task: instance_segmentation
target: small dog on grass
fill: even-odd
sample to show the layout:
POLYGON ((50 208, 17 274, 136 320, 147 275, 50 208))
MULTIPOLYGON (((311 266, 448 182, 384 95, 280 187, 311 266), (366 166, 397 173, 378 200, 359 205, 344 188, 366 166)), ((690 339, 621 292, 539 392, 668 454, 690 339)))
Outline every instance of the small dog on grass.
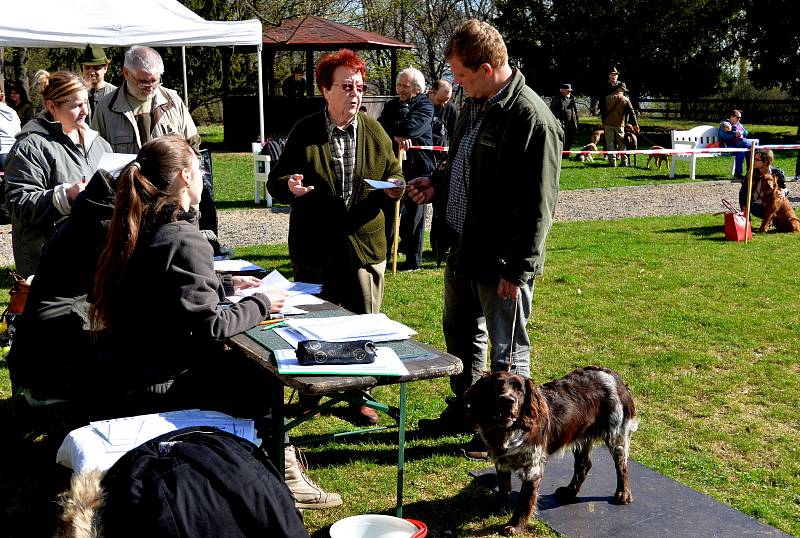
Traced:
MULTIPOLYGON (((649 154, 646 165, 646 169, 650 169, 650 165, 651 161, 655 161, 656 169, 660 171, 662 164, 666 165, 664 169, 668 168, 667 162, 670 156, 666 154, 649 154)), ((662 150, 666 148, 658 145, 654 145, 649 149, 656 150, 662 150)))
MULTIPOLYGON (((587 162, 591 163, 595 161, 591 153, 580 153, 575 156, 575 160, 579 162, 587 162)), ((580 151, 585 152, 594 151, 598 151, 596 144, 590 143, 583 147, 580 151)))
MULTIPOLYGON (((625 150, 638 150, 638 140, 636 134, 631 130, 627 129, 629 127, 635 127, 627 124, 624 136, 625 150)), ((633 162, 634 168, 637 164, 636 158, 637 154, 625 154, 628 160, 633 162)))
POLYGON ((764 210, 764 218, 759 230, 762 234, 767 232, 771 224, 774 224, 776 231, 797 233, 800 232, 800 219, 798 219, 791 204, 783 192, 773 174, 764 174, 761 178, 762 205, 764 210))
POLYGON ((590 455, 593 444, 601 440, 605 442, 614 460, 617 482, 613 503, 628 504, 633 501, 627 466, 631 434, 638 428, 633 399, 621 377, 614 371, 601 367, 587 367, 572 372, 560 379, 546 383, 538 388, 532 380, 503 371, 484 374, 466 393, 465 410, 487 447, 489 458, 495 463, 500 501, 506 503, 510 500, 512 472, 516 472, 522 481, 521 491, 511 519, 501 531, 506 536, 522 532, 535 508, 548 455, 571 448, 575 459, 573 476, 569 484, 556 490, 556 498, 562 503, 574 501, 591 467, 590 455))

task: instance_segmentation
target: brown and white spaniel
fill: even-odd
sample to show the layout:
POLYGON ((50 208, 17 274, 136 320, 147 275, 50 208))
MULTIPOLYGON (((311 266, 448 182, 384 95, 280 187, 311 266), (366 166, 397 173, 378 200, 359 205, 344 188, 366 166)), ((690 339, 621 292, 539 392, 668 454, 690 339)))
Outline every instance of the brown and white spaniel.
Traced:
POLYGON ((574 371, 561 378, 538 387, 529 379, 505 372, 486 373, 468 391, 466 397, 466 412, 487 446, 489 457, 495 464, 501 501, 510 501, 512 471, 517 473, 523 484, 511 519, 501 532, 507 536, 521 532, 535 509, 547 456, 570 447, 575 457, 573 478, 569 484, 556 490, 556 497, 561 502, 568 502, 576 497, 591 467, 590 454, 594 442, 602 440, 606 443, 616 466, 617 484, 613 501, 619 505, 633 502, 627 467, 631 435, 638 427, 633 398, 620 376, 611 369, 592 366, 574 371))

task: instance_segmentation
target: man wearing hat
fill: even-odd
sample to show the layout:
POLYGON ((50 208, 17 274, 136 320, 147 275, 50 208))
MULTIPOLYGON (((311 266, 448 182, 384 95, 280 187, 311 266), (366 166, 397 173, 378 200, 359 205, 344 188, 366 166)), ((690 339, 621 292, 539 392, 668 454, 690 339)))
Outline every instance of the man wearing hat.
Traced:
POLYGON ((293 75, 285 79, 282 85, 283 95, 287 97, 297 98, 305 96, 307 87, 302 66, 298 65, 294 70, 293 75))
MULTIPOLYGON (((615 86, 614 93, 605 97, 605 118, 603 122, 606 150, 609 151, 626 149, 624 141, 624 129, 626 122, 638 128, 637 118, 630 101, 624 94, 627 90, 625 83, 621 82, 615 86)), ((610 166, 617 166, 617 155, 609 152, 608 157, 610 166)), ((627 154, 623 154, 621 158, 621 166, 627 166, 628 162, 627 154)))
POLYGON ((565 151, 570 150, 576 132, 578 127, 578 114, 576 102, 572 94, 572 88, 570 83, 561 84, 560 90, 560 94, 553 97, 550 103, 550 109, 560 123, 565 133, 563 149, 565 151))
POLYGON ((614 94, 617 85, 619 81, 619 72, 616 68, 612 66, 609 72, 607 82, 602 85, 602 88, 598 96, 601 123, 605 123, 606 108, 605 105, 605 98, 609 95, 614 94))
POLYGON ((97 104, 102 97, 116 89, 116 86, 106 82, 104 78, 107 72, 110 61, 106 56, 103 48, 99 46, 88 44, 85 49, 81 62, 81 66, 83 77, 89 86, 89 98, 90 112, 87 118, 87 123, 91 122, 91 117, 94 113, 97 104))

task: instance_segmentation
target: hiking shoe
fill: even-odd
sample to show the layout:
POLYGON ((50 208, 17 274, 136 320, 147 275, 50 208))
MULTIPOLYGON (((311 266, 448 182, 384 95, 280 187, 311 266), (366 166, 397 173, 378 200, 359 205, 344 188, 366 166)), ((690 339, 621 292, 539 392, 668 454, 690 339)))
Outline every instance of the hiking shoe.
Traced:
POLYGON ((305 471, 306 467, 304 459, 294 446, 289 445, 284 448, 285 462, 285 481, 298 509, 322 509, 342 505, 342 500, 339 494, 325 491, 308 477, 305 471))

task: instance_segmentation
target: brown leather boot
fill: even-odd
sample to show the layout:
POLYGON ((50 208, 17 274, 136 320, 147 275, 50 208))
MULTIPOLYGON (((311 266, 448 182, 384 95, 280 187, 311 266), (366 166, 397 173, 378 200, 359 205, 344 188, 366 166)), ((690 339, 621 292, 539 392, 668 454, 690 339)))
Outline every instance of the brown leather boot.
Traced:
POLYGON ((296 507, 302 509, 322 509, 342 505, 342 500, 339 494, 326 492, 312 481, 305 473, 305 463, 302 458, 302 454, 297 451, 293 445, 285 446, 285 481, 295 501, 296 507))

